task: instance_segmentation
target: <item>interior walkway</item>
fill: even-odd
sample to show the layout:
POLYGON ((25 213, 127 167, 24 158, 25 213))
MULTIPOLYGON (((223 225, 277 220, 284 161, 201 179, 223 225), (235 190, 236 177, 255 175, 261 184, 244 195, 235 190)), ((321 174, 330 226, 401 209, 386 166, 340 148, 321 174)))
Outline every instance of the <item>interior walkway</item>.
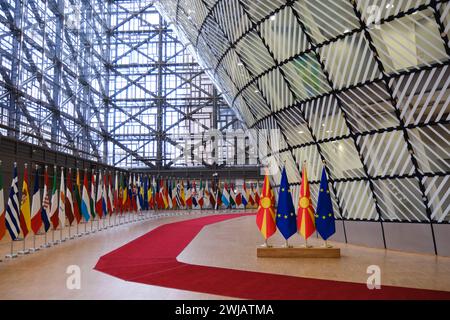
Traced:
MULTIPOLYGON (((342 259, 256 259, 255 249, 262 241, 254 222, 254 216, 249 216, 230 220, 208 226, 202 230, 178 258, 181 261, 195 264, 307 277, 365 283, 368 276, 366 270, 369 265, 379 265, 382 273, 382 284, 418 288, 450 291, 450 258, 437 257, 429 255, 414 254, 359 247, 351 245, 337 244, 342 250, 342 259)), ((198 215, 165 217, 123 225, 85 236, 39 252, 0 263, 0 299, 223 299, 224 297, 159 287, 124 281, 93 270, 99 257, 165 223, 198 217, 198 215), (81 269, 81 290, 68 290, 65 285, 69 275, 65 272, 70 265, 78 265, 81 269)), ((270 242, 282 244, 282 240, 277 235, 270 242)), ((300 239, 297 235, 292 244, 301 244, 300 239)), ((6 250, 2 244, 2 253, 6 250)))

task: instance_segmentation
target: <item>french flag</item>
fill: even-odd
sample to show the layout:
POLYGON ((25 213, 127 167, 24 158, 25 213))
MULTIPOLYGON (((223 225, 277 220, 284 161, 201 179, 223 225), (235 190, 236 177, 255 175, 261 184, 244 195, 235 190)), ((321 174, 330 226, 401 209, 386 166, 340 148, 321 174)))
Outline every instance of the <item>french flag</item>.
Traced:
POLYGON ((41 208, 41 203, 40 194, 39 183, 38 166, 36 165, 33 194, 32 201, 31 225, 31 227, 32 231, 33 229, 34 235, 38 233, 42 225, 41 208))
POLYGON ((45 167, 44 176, 44 183, 43 198, 41 216, 42 220, 44 224, 44 229, 46 233, 50 228, 51 224, 50 223, 50 200, 48 194, 48 175, 47 166, 45 167))

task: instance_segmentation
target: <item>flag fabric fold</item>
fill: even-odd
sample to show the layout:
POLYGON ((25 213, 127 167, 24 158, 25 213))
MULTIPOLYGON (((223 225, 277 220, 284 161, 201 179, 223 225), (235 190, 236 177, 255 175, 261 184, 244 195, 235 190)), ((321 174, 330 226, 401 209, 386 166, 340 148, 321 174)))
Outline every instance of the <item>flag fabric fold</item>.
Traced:
POLYGON ((81 211, 81 213, 83 217, 86 222, 90 220, 91 215, 90 211, 91 209, 91 205, 88 190, 88 174, 86 169, 84 173, 82 192, 81 211))
POLYGON ((91 186, 90 193, 91 191, 90 204, 90 212, 93 220, 94 219, 95 219, 96 214, 95 203, 96 199, 95 198, 95 194, 96 176, 94 170, 92 170, 91 177, 91 186))
POLYGON ((247 197, 247 193, 246 184, 244 181, 243 186, 243 190, 241 196, 241 201, 245 209, 247 206, 248 202, 247 197))
POLYGON ((103 199, 103 189, 102 185, 103 183, 101 171, 100 170, 98 174, 97 193, 95 207, 95 211, 100 220, 103 216, 102 197, 103 199))
POLYGON ((38 233, 42 225, 41 206, 40 192, 39 185, 39 181, 38 168, 36 165, 35 174, 33 192, 31 208, 31 228, 34 234, 38 233))
POLYGON ((224 185, 223 192, 221 196, 221 200, 223 205, 227 208, 230 206, 230 196, 228 190, 228 186, 226 182, 224 185))
POLYGON ((59 195, 57 187, 57 168, 58 167, 54 166, 54 170, 52 186, 51 199, 50 215, 50 219, 52 223, 53 229, 56 230, 59 224, 59 195))
POLYGON ((268 175, 266 175, 264 179, 261 201, 260 201, 256 217, 256 223, 259 229, 263 236, 266 240, 270 237, 275 233, 277 229, 275 219, 274 199, 272 190, 270 184, 268 175))
POLYGON ((6 232, 6 217, 4 199, 3 177, 3 169, 1 165, 2 163, 0 160, 0 240, 3 238, 6 232))
POLYGON ((24 237, 25 238, 31 230, 30 196, 29 193, 28 170, 26 163, 25 166, 23 182, 21 199, 20 212, 20 218, 19 216, 21 230, 24 237))
POLYGON ((48 171, 47 166, 45 166, 44 175, 44 185, 42 202, 41 217, 42 221, 44 225, 44 231, 47 232, 50 228, 51 224, 50 223, 50 200, 48 194, 48 189, 49 191, 48 185, 49 181, 48 180, 48 171))
POLYGON ((19 196, 17 168, 17 163, 14 164, 13 175, 7 205, 5 216, 6 223, 6 227, 9 233, 12 240, 17 240, 21 231, 20 229, 19 214, 20 210, 19 203, 19 196))
POLYGON ((66 191, 65 198, 66 196, 65 203, 65 214, 68 220, 69 224, 70 227, 75 219, 74 213, 74 209, 72 193, 73 188, 72 185, 71 168, 69 168, 66 178, 67 179, 66 184, 66 191))
POLYGON ((65 226, 65 221, 66 217, 65 210, 66 205, 65 204, 66 201, 64 181, 64 169, 62 166, 61 171, 60 187, 59 191, 60 195, 59 200, 58 215, 60 228, 63 229, 65 226))
POLYGON ((73 209, 74 209, 73 213, 76 220, 78 224, 80 223, 81 219, 81 195, 80 180, 79 169, 77 169, 76 176, 76 183, 73 190, 74 190, 73 195, 74 193, 73 209))

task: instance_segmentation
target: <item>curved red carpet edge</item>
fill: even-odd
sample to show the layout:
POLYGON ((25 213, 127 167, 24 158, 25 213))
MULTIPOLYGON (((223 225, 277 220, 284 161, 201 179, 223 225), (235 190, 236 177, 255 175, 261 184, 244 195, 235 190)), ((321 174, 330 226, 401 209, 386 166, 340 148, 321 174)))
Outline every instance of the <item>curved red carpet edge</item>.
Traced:
POLYGON ((101 257, 94 269, 128 281, 179 289, 232 297, 263 300, 282 299, 339 299, 346 300, 369 299, 450 299, 450 292, 407 288, 391 286, 384 286, 379 290, 368 290, 365 284, 307 278, 238 270, 224 268, 194 265, 178 262, 176 258, 200 231, 206 225, 244 216, 249 214, 224 214, 204 217, 163 225, 117 249, 101 257))

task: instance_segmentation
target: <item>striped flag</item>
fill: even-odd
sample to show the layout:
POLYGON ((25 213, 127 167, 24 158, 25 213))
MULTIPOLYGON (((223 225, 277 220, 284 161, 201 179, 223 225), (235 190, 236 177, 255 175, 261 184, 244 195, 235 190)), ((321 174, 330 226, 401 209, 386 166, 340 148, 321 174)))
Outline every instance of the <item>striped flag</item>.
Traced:
POLYGON ((221 198, 223 205, 227 208, 229 207, 230 203, 230 196, 228 191, 228 187, 226 183, 224 185, 223 192, 221 198))
POLYGON ((40 195, 39 182, 38 167, 36 164, 34 183, 31 212, 31 227, 35 235, 36 234, 38 233, 42 225, 41 208, 41 202, 40 195))
POLYGON ((93 219, 95 219, 96 214, 95 207, 95 192, 96 176, 94 172, 94 170, 92 170, 91 177, 91 187, 90 192, 91 190, 90 205, 90 212, 93 219))
POLYGON ((162 178, 161 180, 161 189, 160 189, 162 197, 164 207, 162 208, 167 209, 169 206, 168 199, 168 195, 167 184, 162 178))
POLYGON ((181 196, 181 189, 179 181, 178 182, 176 186, 175 197, 177 204, 178 208, 181 208, 182 207, 181 196))
POLYGON ((87 170, 85 170, 84 175, 82 192, 81 211, 82 214, 86 222, 89 221, 91 213, 90 212, 91 205, 88 190, 88 180, 87 176, 88 176, 87 170))
POLYGON ((42 203, 41 218, 43 222, 45 232, 47 232, 50 228, 50 200, 48 194, 48 173, 47 166, 45 166, 44 175, 44 183, 43 198, 42 203))
POLYGON ((241 195, 241 201, 244 206, 245 207, 246 207, 248 203, 247 197, 247 193, 246 184, 244 180, 243 187, 243 191, 241 195))
POLYGON ((64 181, 64 167, 61 167, 61 175, 60 184, 59 195, 60 193, 59 200, 59 208, 58 212, 59 222, 60 227, 62 230, 65 226, 65 221, 66 217, 65 212, 65 206, 66 198, 64 190, 65 190, 64 181))
POLYGON ((208 180, 206 180, 204 191, 203 197, 204 199, 204 206, 205 208, 210 206, 211 205, 210 200, 210 193, 208 180))
POLYGON ((135 211, 137 210, 136 193, 136 178, 134 174, 132 177, 130 176, 129 192, 130 206, 130 211, 136 212, 135 211))
POLYGON ((105 217, 108 215, 108 207, 107 209, 108 204, 107 183, 107 179, 106 170, 103 176, 102 197, 102 212, 105 217))
POLYGON ((3 174, 2 165, 1 167, 2 162, 0 160, 0 240, 3 238, 6 232, 5 210, 4 200, 3 181, 3 174))
POLYGON ((17 169, 17 165, 18 164, 14 163, 13 177, 10 190, 7 206, 5 217, 6 223, 6 227, 9 233, 12 240, 16 240, 18 237, 20 232, 19 221, 19 205, 18 182, 17 169))
POLYGON ((191 195, 192 199, 192 205, 193 207, 197 207, 198 206, 197 195, 197 190, 195 181, 193 181, 192 187, 192 191, 191 195))
POLYGON ((209 193, 209 201, 211 208, 215 209, 216 205, 215 194, 214 186, 214 182, 212 182, 211 188, 209 191, 209 187, 207 188, 209 193))
POLYGON ((103 184, 102 179, 101 171, 99 171, 98 182, 97 194, 95 208, 96 213, 99 217, 100 220, 103 216, 102 201, 102 193, 103 191, 102 182, 103 184))
POLYGON ((109 173, 108 176, 108 212, 111 216, 114 210, 114 197, 112 191, 112 180, 111 173, 109 173))
POLYGON ((235 188, 234 184, 230 184, 230 207, 232 208, 236 207, 236 195, 235 188))
POLYGON ((177 186, 175 180, 172 180, 171 193, 172 208, 175 209, 178 207, 177 196, 177 186))
POLYGON ((69 222, 70 227, 75 219, 74 214, 74 207, 73 203, 72 192, 73 189, 72 186, 71 169, 70 167, 66 178, 67 180, 66 184, 65 205, 65 214, 69 222))
POLYGON ((117 181, 118 185, 117 186, 118 190, 117 199, 117 205, 116 203, 117 209, 116 208, 118 214, 119 212, 121 215, 123 208, 122 204, 123 198, 122 200, 123 192, 123 184, 122 173, 120 173, 117 181))
POLYGON ((59 222, 58 209, 59 203, 58 205, 58 200, 57 179, 57 168, 58 167, 54 166, 54 172, 52 189, 51 200, 50 215, 50 219, 52 223, 54 229, 57 229, 59 222))
POLYGON ((28 171, 27 164, 25 164, 23 184, 22 191, 21 203, 20 208, 20 215, 19 217, 21 230, 23 234, 24 238, 28 235, 29 231, 31 231, 31 225, 30 202, 29 189, 28 184, 29 186, 28 177, 28 171))
POLYGON ((77 167, 76 178, 76 183, 73 190, 74 190, 74 199, 73 206, 74 210, 73 213, 76 220, 78 224, 81 222, 81 186, 80 179, 79 170, 77 167))

